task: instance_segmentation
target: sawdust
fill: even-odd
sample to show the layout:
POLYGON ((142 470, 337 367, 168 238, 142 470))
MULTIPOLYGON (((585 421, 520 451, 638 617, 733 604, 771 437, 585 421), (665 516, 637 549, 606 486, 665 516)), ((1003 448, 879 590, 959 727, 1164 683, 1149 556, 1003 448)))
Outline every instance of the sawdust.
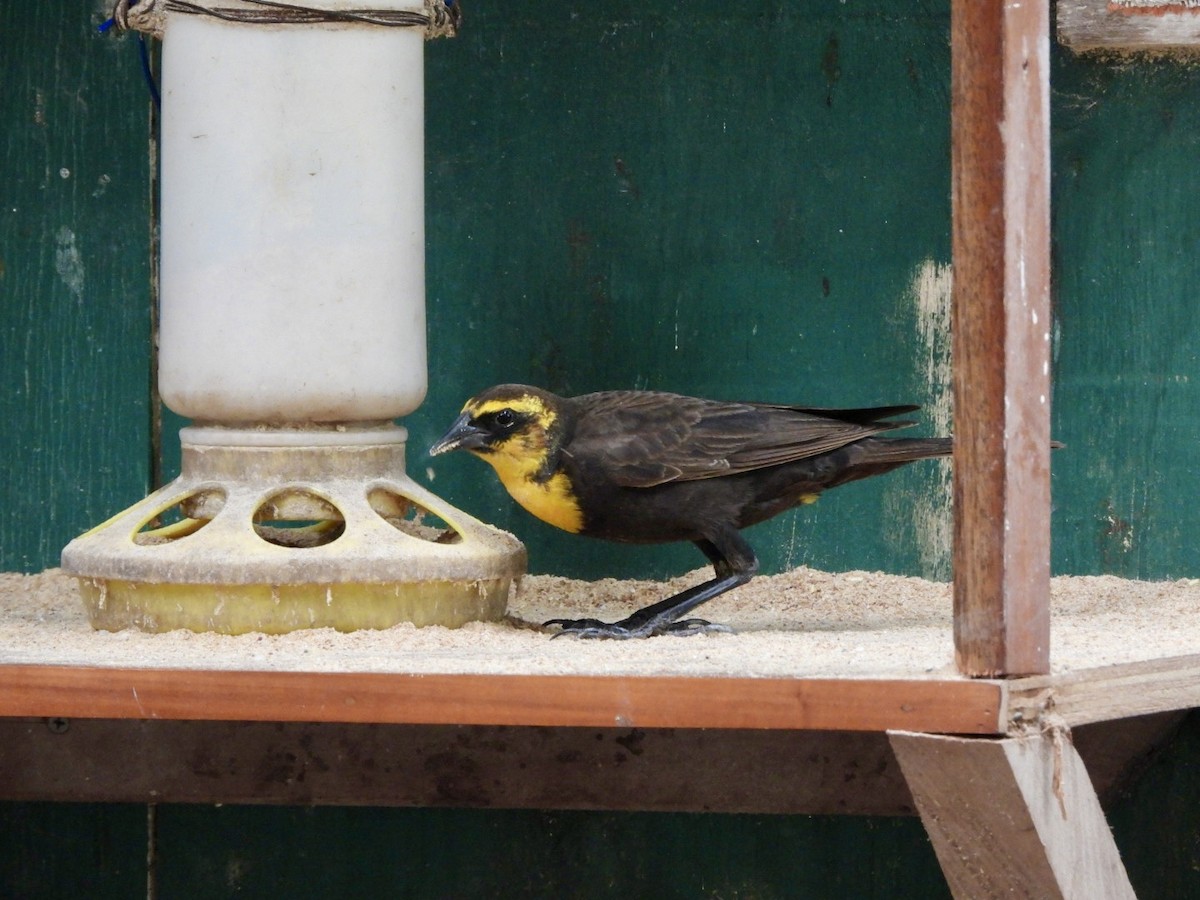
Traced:
MULTIPOLYGON (((950 586, 915 578, 868 572, 829 573, 802 567, 786 574, 763 577, 702 607, 704 617, 736 628, 736 633, 619 642, 552 639, 545 633, 519 625, 559 616, 613 619, 709 576, 701 569, 666 583, 608 580, 585 582, 550 576, 527 576, 510 605, 511 623, 474 623, 459 629, 402 625, 384 630, 342 634, 326 628, 275 636, 256 634, 229 636, 178 631, 154 635, 135 631, 97 632, 90 627, 74 581, 55 570, 33 575, 0 573, 0 664, 28 664, 254 670, 635 675, 692 675, 726 677, 954 678, 950 586)), ((1200 652, 1200 579, 1147 583, 1102 576, 1055 578, 1052 589, 1052 666, 1057 673, 1200 652)))

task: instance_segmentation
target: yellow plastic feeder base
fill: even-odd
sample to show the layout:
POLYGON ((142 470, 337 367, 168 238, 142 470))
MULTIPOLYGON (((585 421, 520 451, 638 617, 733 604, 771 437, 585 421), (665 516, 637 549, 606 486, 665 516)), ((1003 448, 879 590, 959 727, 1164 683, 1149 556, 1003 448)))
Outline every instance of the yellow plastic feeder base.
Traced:
POLYGON ((148 583, 84 578, 79 580, 82 597, 93 629, 115 631, 132 627, 147 632, 159 633, 178 629, 229 634, 256 632, 280 634, 302 629, 329 627, 341 631, 388 628, 401 623, 458 627, 471 621, 498 621, 505 615, 510 583, 506 578, 465 584, 453 581, 379 584, 227 585, 148 583))
POLYGON ((385 628, 401 623, 458 627, 470 621, 494 621, 503 618, 512 582, 525 572, 525 551, 515 537, 481 523, 415 483, 404 472, 404 429, 388 426, 355 430, 237 431, 211 427, 182 429, 183 473, 177 480, 70 543, 63 551, 63 568, 80 580, 82 598, 94 629, 161 632, 179 628, 232 634, 330 627, 342 631, 385 628))

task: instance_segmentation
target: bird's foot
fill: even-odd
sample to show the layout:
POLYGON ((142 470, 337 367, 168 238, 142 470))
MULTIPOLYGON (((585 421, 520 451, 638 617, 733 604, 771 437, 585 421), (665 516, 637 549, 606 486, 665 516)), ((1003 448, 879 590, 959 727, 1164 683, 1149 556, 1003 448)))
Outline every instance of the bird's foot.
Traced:
POLYGON ((551 637, 556 638, 566 635, 587 639, 641 639, 660 635, 687 636, 703 633, 734 633, 731 627, 696 618, 678 621, 672 621, 663 617, 654 617, 640 621, 635 615, 616 623, 607 623, 594 619, 552 619, 543 623, 543 627, 559 626, 560 630, 551 637))

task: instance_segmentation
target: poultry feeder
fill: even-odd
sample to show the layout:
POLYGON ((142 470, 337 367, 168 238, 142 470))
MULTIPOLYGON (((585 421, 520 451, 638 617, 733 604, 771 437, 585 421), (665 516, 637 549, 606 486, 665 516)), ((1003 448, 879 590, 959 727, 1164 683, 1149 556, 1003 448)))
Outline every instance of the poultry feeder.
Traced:
POLYGON ((515 538, 468 516, 410 479, 405 471, 406 430, 393 422, 418 408, 427 390, 424 277, 424 40, 454 31, 456 10, 441 0, 381 3, 370 12, 331 0, 301 7, 219 0, 219 8, 144 0, 125 13, 133 26, 162 38, 159 390, 165 405, 193 422, 180 432, 182 464, 179 478, 68 544, 62 554, 63 569, 77 577, 93 628, 273 633, 328 626, 343 630, 387 627, 400 622, 453 626, 503 617, 511 584, 524 572, 525 550, 515 538))

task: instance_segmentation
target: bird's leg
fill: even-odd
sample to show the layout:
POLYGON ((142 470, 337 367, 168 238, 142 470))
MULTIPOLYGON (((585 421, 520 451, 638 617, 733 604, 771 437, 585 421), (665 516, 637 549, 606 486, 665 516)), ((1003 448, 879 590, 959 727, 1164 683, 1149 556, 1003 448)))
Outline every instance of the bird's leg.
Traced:
POLYGON ((632 638, 649 637, 662 634, 688 635, 708 631, 731 631, 727 626, 715 625, 702 619, 676 620, 691 610, 718 595, 750 580, 751 574, 732 573, 704 582, 635 612, 625 619, 612 623, 606 623, 596 619, 552 619, 542 624, 546 627, 558 624, 561 629, 554 637, 568 634, 583 638, 632 638))
POLYGON ((716 577, 639 610, 623 620, 609 624, 595 619, 551 619, 543 626, 560 625, 561 631, 555 635, 568 634, 583 638, 638 638, 666 634, 683 636, 705 632, 728 632, 733 629, 697 618, 681 620, 682 616, 698 606, 731 589, 750 581, 757 570, 758 563, 753 551, 736 530, 731 528, 723 531, 713 539, 704 539, 694 542, 713 564, 716 577))

